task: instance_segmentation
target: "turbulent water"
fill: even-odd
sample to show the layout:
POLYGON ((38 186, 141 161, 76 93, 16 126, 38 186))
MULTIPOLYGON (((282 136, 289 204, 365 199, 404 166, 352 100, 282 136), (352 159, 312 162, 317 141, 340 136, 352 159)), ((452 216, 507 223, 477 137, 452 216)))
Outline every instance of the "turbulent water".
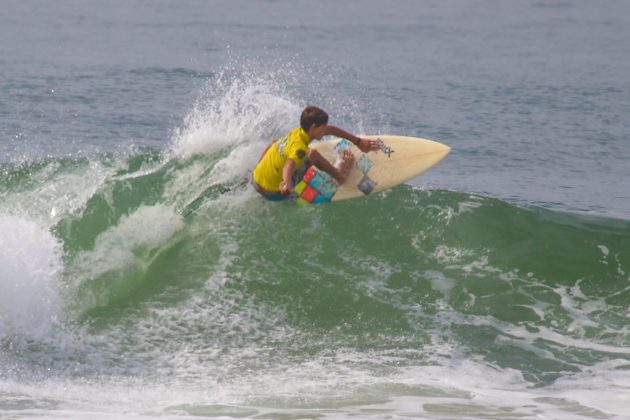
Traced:
POLYGON ((391 9, 378 3, 347 2, 330 19, 303 24, 289 23, 311 10, 307 3, 258 2, 242 9, 229 3, 81 3, 65 1, 45 12, 29 2, 9 4, 0 39, 19 34, 25 52, 0 40, 2 74, 0 200, 0 418, 242 418, 623 418, 630 413, 630 194, 628 187, 628 62, 615 33, 629 34, 625 2, 611 2, 607 11, 585 2, 505 2, 399 3, 391 9), (294 127, 303 104, 315 102, 331 111, 332 122, 356 132, 425 136, 450 144, 454 152, 430 172, 406 185, 361 199, 310 207, 262 201, 247 183, 249 172, 270 139, 294 127), (385 57, 398 57, 403 64, 384 75, 381 63, 358 48, 368 42, 385 57), (325 64, 333 56, 353 58, 362 68, 345 63, 325 64), (373 32, 356 23, 350 11, 358 13, 373 32))

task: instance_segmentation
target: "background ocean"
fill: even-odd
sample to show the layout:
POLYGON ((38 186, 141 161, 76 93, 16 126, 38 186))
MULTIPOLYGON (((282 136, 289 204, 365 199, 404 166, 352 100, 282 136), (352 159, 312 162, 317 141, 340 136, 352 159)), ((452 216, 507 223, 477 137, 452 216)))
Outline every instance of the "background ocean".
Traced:
POLYGON ((0 6, 0 418, 437 418, 630 418, 630 2, 624 0, 440 1, 61 1, 7 0, 0 6), (329 110, 332 123, 357 133, 410 135, 434 139, 453 147, 452 153, 432 171, 396 189, 362 199, 310 207, 265 202, 243 182, 268 141, 297 125, 301 109, 309 102, 329 110))

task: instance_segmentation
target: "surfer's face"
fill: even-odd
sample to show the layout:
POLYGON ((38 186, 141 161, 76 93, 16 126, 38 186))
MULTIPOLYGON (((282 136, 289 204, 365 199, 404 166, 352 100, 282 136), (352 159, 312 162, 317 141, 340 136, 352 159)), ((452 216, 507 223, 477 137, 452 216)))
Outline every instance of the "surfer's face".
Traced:
POLYGON ((319 125, 313 124, 309 129, 307 133, 308 133, 309 137, 314 140, 318 140, 322 138, 325 133, 326 125, 319 125))

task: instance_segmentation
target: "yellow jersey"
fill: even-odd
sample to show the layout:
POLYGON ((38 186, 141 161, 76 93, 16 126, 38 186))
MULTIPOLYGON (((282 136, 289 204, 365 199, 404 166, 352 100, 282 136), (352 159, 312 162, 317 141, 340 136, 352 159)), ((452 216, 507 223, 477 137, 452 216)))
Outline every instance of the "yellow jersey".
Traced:
POLYGON ((273 143, 259 162, 253 172, 253 180, 264 189, 271 192, 275 192, 280 190, 280 184, 283 179, 283 169, 288 159, 294 160, 297 169, 303 164, 307 154, 308 145, 311 141, 310 137, 303 128, 299 127, 291 131, 285 138, 276 140, 273 143))

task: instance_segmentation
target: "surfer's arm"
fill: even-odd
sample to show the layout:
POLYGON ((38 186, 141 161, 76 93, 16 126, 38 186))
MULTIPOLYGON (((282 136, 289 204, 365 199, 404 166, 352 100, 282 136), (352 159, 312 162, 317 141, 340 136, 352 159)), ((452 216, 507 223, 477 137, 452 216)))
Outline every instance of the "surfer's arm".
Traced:
POLYGON ((326 125, 325 135, 332 135, 337 137, 346 139, 356 145, 362 152, 366 153, 372 151, 379 150, 379 145, 374 141, 362 139, 338 127, 331 125, 326 125))
POLYGON ((284 195, 288 195, 293 191, 292 180, 292 176, 296 168, 296 163, 290 157, 286 162, 283 168, 283 179, 280 185, 280 193, 284 195))

